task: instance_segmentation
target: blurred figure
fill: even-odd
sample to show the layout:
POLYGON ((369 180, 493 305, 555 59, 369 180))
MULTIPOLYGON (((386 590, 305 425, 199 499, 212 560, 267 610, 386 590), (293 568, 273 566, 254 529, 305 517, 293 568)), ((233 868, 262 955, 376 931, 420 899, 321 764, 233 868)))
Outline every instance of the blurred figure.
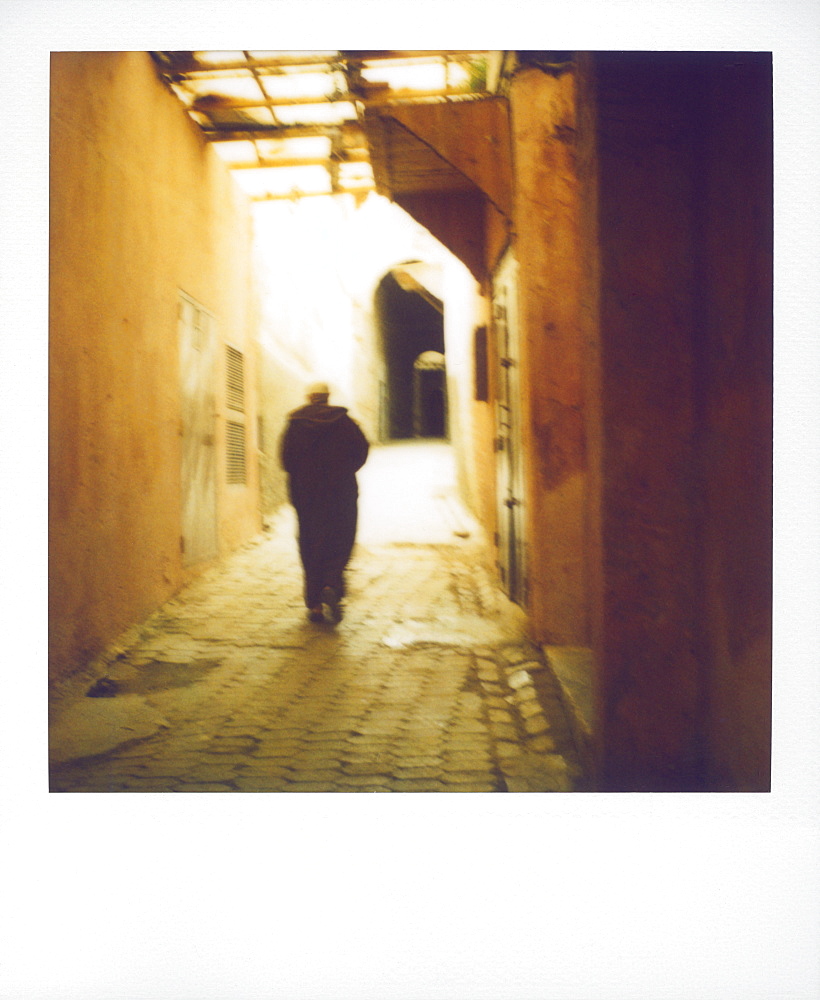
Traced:
POLYGON ((280 449, 282 466, 288 475, 289 497, 298 517, 298 544, 304 575, 304 597, 310 620, 338 622, 342 616, 341 601, 345 594, 344 573, 355 542, 358 511, 358 488, 356 473, 367 460, 369 445, 361 429, 344 407, 329 405, 330 388, 324 383, 316 383, 307 389, 307 404, 289 414, 280 449))

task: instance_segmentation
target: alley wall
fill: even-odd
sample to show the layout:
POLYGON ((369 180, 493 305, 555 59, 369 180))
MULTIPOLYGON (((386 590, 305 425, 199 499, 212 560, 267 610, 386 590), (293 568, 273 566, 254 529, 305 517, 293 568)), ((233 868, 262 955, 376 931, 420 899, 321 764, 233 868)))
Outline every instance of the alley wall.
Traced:
POLYGON ((148 53, 73 53, 53 54, 51 120, 50 379, 50 676, 55 680, 77 670, 176 591, 195 567, 184 569, 181 548, 181 427, 178 304, 180 290, 200 304, 215 319, 214 437, 206 446, 215 449, 218 553, 226 552, 256 532, 259 522, 255 446, 256 411, 252 391, 245 394, 246 483, 227 485, 225 471, 225 352, 227 343, 244 355, 246 388, 255 385, 254 314, 251 255, 251 219, 245 199, 174 97, 159 80, 148 53))
POLYGON ((535 68, 524 68, 513 78, 510 89, 510 113, 516 175, 514 206, 519 283, 522 371, 533 373, 522 381, 523 440, 527 481, 526 534, 528 541, 529 609, 535 634, 542 642, 582 647, 590 642, 590 611, 586 540, 588 492, 583 380, 585 359, 581 325, 580 198, 576 150, 576 74, 566 71, 553 76, 535 68))
POLYGON ((585 244, 587 267, 597 274, 597 307, 587 315, 589 340, 594 343, 599 395, 589 421, 600 517, 594 629, 597 662, 603 787, 618 790, 767 790, 769 783, 771 722, 771 412, 772 398, 771 207, 771 67, 766 54, 595 54, 586 98, 596 106, 585 122, 594 132, 596 168, 584 178, 595 198, 597 244, 585 244))
POLYGON ((571 60, 540 60, 524 53, 508 85, 513 148, 513 246, 518 265, 528 597, 532 636, 549 646, 590 647, 594 727, 602 790, 768 789, 771 730, 772 301, 771 64, 766 53, 579 53, 571 60))
POLYGON ((698 196, 708 208, 703 233, 704 255, 698 273, 698 290, 702 293, 700 376, 696 389, 702 421, 706 496, 704 588, 708 596, 707 642, 713 664, 709 688, 709 742, 714 749, 708 781, 717 789, 767 790, 771 780, 772 700, 773 387, 773 208, 772 68, 769 54, 746 55, 730 73, 713 66, 705 71, 701 95, 707 112, 700 151, 711 168, 702 176, 698 196), (745 247, 744 254, 731 254, 731 247, 745 247))

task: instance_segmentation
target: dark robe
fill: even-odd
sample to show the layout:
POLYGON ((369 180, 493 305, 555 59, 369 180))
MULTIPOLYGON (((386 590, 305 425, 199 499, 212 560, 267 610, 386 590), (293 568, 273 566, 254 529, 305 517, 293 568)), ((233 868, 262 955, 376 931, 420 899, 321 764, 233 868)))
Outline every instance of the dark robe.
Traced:
POLYGON ((358 486, 355 473, 365 464, 369 448, 368 442, 360 428, 343 407, 313 402, 290 413, 281 444, 281 460, 289 481, 289 497, 297 513, 299 533, 299 551, 304 571, 305 589, 304 593, 306 606, 313 609, 321 604, 321 592, 326 585, 332 587, 340 598, 344 595, 344 572, 352 552, 357 528, 358 486))

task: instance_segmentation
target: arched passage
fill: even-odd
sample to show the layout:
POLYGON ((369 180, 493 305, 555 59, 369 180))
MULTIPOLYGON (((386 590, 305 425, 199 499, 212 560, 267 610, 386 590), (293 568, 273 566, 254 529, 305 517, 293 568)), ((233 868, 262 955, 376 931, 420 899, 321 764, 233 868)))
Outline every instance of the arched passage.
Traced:
POLYGON ((383 441, 419 437, 446 437, 446 380, 444 374, 444 326, 442 301, 430 287, 430 275, 436 271, 416 261, 393 268, 381 279, 375 292, 375 312, 382 363, 380 394, 380 435, 383 441), (436 366, 430 366, 431 351, 436 355, 436 366))

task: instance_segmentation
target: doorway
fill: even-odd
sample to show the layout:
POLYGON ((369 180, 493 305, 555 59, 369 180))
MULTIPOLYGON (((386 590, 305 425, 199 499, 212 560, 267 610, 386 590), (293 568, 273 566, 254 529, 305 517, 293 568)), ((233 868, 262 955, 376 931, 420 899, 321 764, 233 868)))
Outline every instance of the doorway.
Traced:
POLYGON ((215 328, 214 317, 185 293, 179 292, 179 340, 182 416, 182 512, 181 535, 184 567, 211 559, 217 554, 215 426, 215 328))
POLYGON ((426 437, 443 438, 447 436, 447 409, 445 367, 443 303, 411 271, 414 261, 391 270, 382 278, 376 291, 375 308, 381 362, 379 427, 382 441, 388 441, 426 437))
POLYGON ((421 354, 414 362, 413 385, 413 408, 414 436, 422 438, 447 438, 447 428, 446 367, 444 354, 434 351, 428 351, 421 354))
POLYGON ((523 458, 521 444, 520 409, 520 358, 518 336, 517 286, 517 262, 509 249, 502 260, 493 282, 492 303, 496 338, 498 397, 496 411, 496 465, 498 544, 498 566, 503 589, 513 602, 524 605, 527 598, 523 515, 524 493, 523 458))

